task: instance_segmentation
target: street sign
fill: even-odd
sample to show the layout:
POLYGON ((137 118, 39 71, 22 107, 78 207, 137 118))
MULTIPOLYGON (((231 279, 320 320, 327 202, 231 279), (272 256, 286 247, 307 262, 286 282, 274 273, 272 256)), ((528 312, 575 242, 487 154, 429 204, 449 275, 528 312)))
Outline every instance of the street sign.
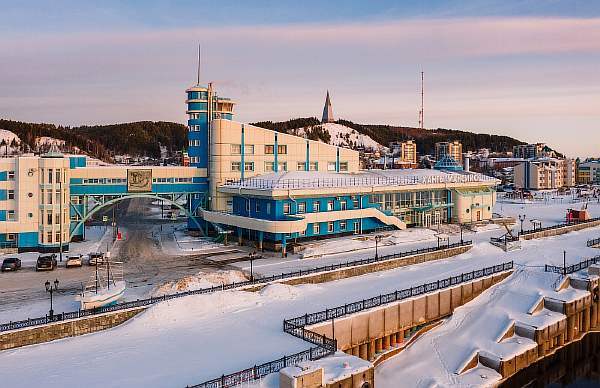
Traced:
POLYGON ((102 221, 104 222, 108 222, 108 217, 107 215, 103 215, 102 217, 102 221))

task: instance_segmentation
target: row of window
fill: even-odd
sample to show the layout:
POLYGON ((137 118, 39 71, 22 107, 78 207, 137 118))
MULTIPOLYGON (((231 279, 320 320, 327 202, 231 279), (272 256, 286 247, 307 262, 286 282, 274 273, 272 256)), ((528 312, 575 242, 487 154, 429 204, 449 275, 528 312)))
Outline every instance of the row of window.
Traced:
MULTIPOLYGON (((306 162, 297 162, 297 171, 314 171, 318 171, 318 162, 310 162, 308 166, 308 170, 306 169, 307 167, 306 162)), ((267 172, 275 171, 275 162, 267 161, 264 166, 264 170, 267 172)), ((254 162, 244 162, 244 171, 255 171, 255 167, 254 162)), ((241 171, 242 163, 237 161, 231 163, 231 171, 241 171)), ((327 171, 336 172, 337 163, 335 162, 327 162, 327 171)), ((278 162, 278 171, 288 171, 288 166, 287 162, 278 162)), ((343 172, 348 171, 348 162, 339 162, 339 169, 343 172)))
POLYGON ((15 190, 11 189, 7 190, 7 199, 10 200, 14 200, 15 198, 15 190))
POLYGON ((50 244, 51 243, 64 243, 68 242, 68 235, 67 233, 63 233, 63 237, 61 241, 61 236, 59 231, 55 233, 51 231, 47 231, 44 236, 44 240, 42 243, 50 244))
POLYGON ((14 170, 12 171, 7 171, 7 180, 15 180, 15 172, 14 170))
POLYGON ((153 183, 192 183, 192 178, 190 177, 186 177, 182 178, 153 178, 153 183))
POLYGON ((200 125, 189 125, 189 131, 193 132, 197 132, 201 130, 200 125))
POLYGON ((64 183, 62 179, 63 178, 62 171, 61 169, 46 169, 45 174, 42 170, 42 176, 46 177, 44 184, 60 183, 64 183))
MULTIPOLYGON (((283 205, 283 213, 287 215, 292 214, 302 214, 307 212, 307 202, 297 202, 296 213, 293 213, 292 203, 286 201, 283 205)), ((328 200, 326 203, 326 207, 322 211, 321 205, 321 201, 316 201, 312 203, 312 209, 308 209, 313 212, 330 211, 335 211, 335 200, 328 200)), ((354 210, 360 208, 360 202, 358 197, 352 197, 353 206, 354 210)), ((343 211, 347 210, 347 200, 340 200, 340 210, 343 211)), ((261 202, 255 202, 255 212, 260 214, 261 208, 261 202)), ((266 205, 266 213, 271 215, 271 203, 267 202, 266 205)), ((250 212, 250 202, 246 200, 246 212, 250 212)))
POLYGON ((85 184, 126 184, 128 179, 124 178, 90 178, 88 179, 82 179, 82 183, 85 184))
POLYGON ((61 191, 59 190, 54 191, 50 190, 41 190, 41 196, 42 204, 45 204, 50 205, 54 203, 56 204, 60 204, 61 202, 61 191))
POLYGON ((196 146, 200 146, 200 140, 196 139, 191 139, 193 140, 189 140, 189 146, 191 147, 196 146))
MULTIPOLYGON (((241 154, 242 148, 242 144, 230 144, 230 151, 232 155, 237 155, 241 154)), ((244 154, 254 154, 255 146, 251 144, 246 144, 248 145, 244 145, 244 154)), ((274 154, 275 145, 271 144, 272 145, 264 145, 264 154, 274 154)), ((277 154, 287 154, 287 145, 277 145, 277 154)))

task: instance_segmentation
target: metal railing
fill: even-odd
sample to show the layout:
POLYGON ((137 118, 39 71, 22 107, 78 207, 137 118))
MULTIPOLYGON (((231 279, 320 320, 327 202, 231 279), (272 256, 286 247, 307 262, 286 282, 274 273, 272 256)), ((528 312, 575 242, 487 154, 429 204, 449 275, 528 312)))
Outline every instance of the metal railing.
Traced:
POLYGON ((586 220, 568 222, 564 222, 557 224, 545 227, 541 227, 522 231, 519 231, 519 235, 527 235, 543 231, 558 229, 575 225, 589 223, 597 221, 600 221, 600 217, 597 217, 586 220))
POLYGON ((373 176, 353 176, 330 178, 308 178, 300 179, 286 178, 276 179, 248 178, 225 183, 222 187, 239 187, 255 189, 291 189, 314 188, 324 188, 368 186, 402 186, 422 184, 436 184, 459 183, 482 182, 494 181, 496 179, 480 174, 471 174, 467 175, 455 174, 423 176, 414 175, 399 177, 373 176))
POLYGON ((337 341, 309 330, 305 326, 330 320, 397 301, 450 287, 458 284, 512 269, 513 261, 494 266, 481 269, 429 283, 355 302, 318 312, 304 315, 296 318, 288 319, 283 321, 283 331, 287 333, 317 346, 296 354, 272 361, 264 364, 226 375, 189 387, 198 388, 229 388, 261 378, 270 373, 275 373, 287 366, 293 366, 302 361, 319 359, 337 352, 337 341))
POLYGON ((229 290, 264 284, 276 281, 346 268, 354 267, 378 262, 391 260, 460 247, 472 245, 472 241, 464 241, 436 247, 422 248, 393 254, 351 261, 308 269, 300 270, 258 278, 242 282, 235 282, 207 288, 182 292, 132 301, 94 309, 65 312, 51 316, 47 316, 0 324, 0 332, 43 325, 66 320, 75 319, 122 310, 149 306, 159 302, 183 297, 191 295, 208 294, 218 291, 229 290))
POLYGON ((600 245, 600 238, 595 238, 597 239, 592 239, 587 241, 587 247, 591 247, 595 246, 600 245))
POLYGON ((549 272, 556 273, 561 275, 565 275, 574 273, 589 267, 591 265, 600 263, 600 255, 582 261, 578 263, 567 266, 558 266, 545 264, 545 272, 549 272))

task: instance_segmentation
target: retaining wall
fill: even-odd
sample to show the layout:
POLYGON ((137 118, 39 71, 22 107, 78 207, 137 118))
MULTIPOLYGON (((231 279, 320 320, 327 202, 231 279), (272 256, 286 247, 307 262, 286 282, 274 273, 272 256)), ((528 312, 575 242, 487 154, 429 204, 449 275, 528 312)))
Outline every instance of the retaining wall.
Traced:
POLYGON ((143 311, 146 307, 141 307, 110 313, 48 324, 49 325, 40 326, 24 329, 5 332, 0 334, 0 350, 5 350, 29 345, 42 343, 65 338, 92 333, 117 326, 128 320, 143 311))
POLYGON ((565 234, 571 232, 593 227, 600 226, 600 220, 596 220, 598 221, 594 221, 566 226, 554 229, 545 230, 528 234, 520 235, 521 240, 529 240, 542 238, 560 235, 565 234))

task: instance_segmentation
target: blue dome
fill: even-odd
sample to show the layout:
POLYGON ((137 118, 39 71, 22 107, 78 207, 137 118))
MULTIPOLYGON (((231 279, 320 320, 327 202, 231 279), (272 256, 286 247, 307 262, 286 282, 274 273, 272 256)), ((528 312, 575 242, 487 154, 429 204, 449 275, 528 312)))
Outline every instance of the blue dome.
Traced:
POLYGON ((456 171, 463 170, 463 167, 453 158, 447 155, 445 155, 434 165, 434 169, 441 170, 447 170, 456 171))

